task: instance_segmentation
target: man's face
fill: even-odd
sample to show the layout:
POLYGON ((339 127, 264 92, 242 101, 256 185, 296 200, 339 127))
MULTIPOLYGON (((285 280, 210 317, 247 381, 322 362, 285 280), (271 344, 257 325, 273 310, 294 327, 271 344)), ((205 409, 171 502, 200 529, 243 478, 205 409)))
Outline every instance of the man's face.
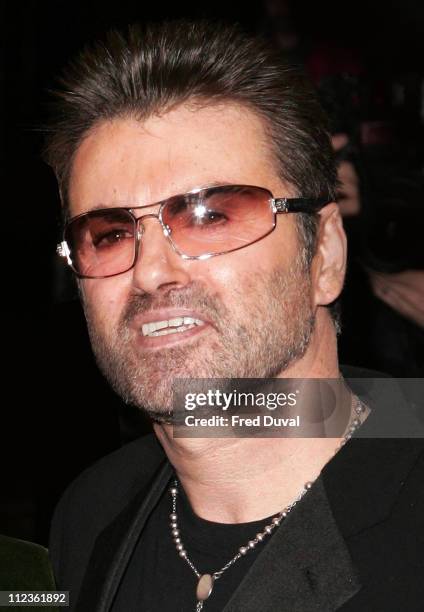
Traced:
MULTIPOLYGON (((154 418, 171 410, 174 378, 274 377, 288 370, 306 351, 313 330, 312 288, 308 273, 304 269, 294 215, 279 215, 275 231, 258 242, 238 251, 202 261, 183 260, 172 248, 155 217, 146 219, 138 261, 132 270, 107 279, 86 279, 79 282, 92 343, 100 368, 124 399, 148 411, 154 418), (163 335, 146 335, 146 323, 169 321, 184 317, 201 321, 202 325, 185 325, 175 334, 169 327, 163 335)), ((198 109, 182 107, 160 117, 153 117, 143 123, 128 119, 102 123, 81 143, 74 160, 69 191, 71 217, 96 207, 143 206, 198 187, 223 183, 265 186, 277 197, 294 196, 294 189, 280 181, 273 166, 261 121, 249 111, 228 105, 198 109)), ((151 206, 136 214, 158 213, 158 206, 151 206)))

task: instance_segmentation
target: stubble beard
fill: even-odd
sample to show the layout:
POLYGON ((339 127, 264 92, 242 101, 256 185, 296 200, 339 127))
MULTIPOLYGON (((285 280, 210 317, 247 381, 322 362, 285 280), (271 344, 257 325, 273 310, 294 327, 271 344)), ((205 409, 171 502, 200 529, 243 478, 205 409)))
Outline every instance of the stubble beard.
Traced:
POLYGON ((235 317, 219 297, 210 294, 204 286, 197 283, 182 289, 172 289, 158 297, 147 294, 131 296, 123 312, 116 330, 105 329, 97 324, 94 310, 85 302, 84 307, 92 346, 99 368, 112 386, 125 402, 136 406, 147 414, 153 421, 172 421, 174 378, 273 378, 285 371, 305 354, 313 332, 315 319, 311 304, 311 282, 300 256, 288 270, 278 269, 268 275, 253 273, 245 285, 233 288, 232 303, 243 305, 242 316, 235 317), (136 347, 135 331, 131 326, 134 317, 158 308, 188 308, 212 323, 215 329, 206 336, 200 333, 198 338, 182 345, 154 351, 144 351, 136 347))

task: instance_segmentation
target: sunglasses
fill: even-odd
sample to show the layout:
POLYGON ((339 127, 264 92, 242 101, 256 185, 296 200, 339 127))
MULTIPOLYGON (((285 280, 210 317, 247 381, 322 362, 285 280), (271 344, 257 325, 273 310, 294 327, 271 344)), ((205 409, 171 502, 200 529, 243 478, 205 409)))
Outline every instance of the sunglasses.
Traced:
POLYGON ((260 240, 271 233, 275 229, 277 213, 315 213, 331 201, 327 198, 274 198, 270 191, 261 187, 241 185, 224 185, 196 189, 184 194, 176 195, 156 203, 143 206, 96 209, 71 218, 65 225, 63 239, 57 248, 58 254, 64 258, 79 278, 106 278, 123 273, 131 269, 137 261, 140 244, 144 231, 143 219, 156 217, 176 254, 187 260, 201 260, 242 249, 260 240), (148 214, 136 217, 134 212, 154 205, 159 206, 158 214, 148 214))

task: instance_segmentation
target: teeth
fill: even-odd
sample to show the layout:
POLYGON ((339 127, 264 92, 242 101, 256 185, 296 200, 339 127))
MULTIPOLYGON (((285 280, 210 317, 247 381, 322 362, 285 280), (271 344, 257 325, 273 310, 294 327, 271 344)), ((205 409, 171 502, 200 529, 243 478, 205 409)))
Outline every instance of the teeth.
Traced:
POLYGON ((204 321, 191 317, 177 317, 173 319, 154 322, 143 324, 142 329, 142 334, 145 336, 156 336, 165 335, 171 333, 182 332, 197 326, 204 325, 204 321))
POLYGON ((148 335, 153 336, 160 336, 172 334, 187 331, 185 330, 190 329, 196 327, 196 325, 192 324, 194 325, 186 326, 181 326, 177 328, 175 327, 153 332, 148 335))
POLYGON ((148 324, 154 328, 152 331, 166 328, 168 326, 168 322, 166 321, 159 321, 161 322, 153 323, 148 324))
POLYGON ((205 324, 202 320, 196 319, 192 319, 189 317, 185 317, 184 319, 186 324, 186 320, 192 322, 196 325, 200 326, 205 324))
POLYGON ((154 333, 153 335, 158 336, 173 334, 178 332, 178 329, 176 328, 167 328, 167 329, 155 332, 154 333))
POLYGON ((184 319, 182 318, 184 317, 177 317, 179 318, 170 319, 168 325, 171 327, 177 327, 183 324, 184 319))

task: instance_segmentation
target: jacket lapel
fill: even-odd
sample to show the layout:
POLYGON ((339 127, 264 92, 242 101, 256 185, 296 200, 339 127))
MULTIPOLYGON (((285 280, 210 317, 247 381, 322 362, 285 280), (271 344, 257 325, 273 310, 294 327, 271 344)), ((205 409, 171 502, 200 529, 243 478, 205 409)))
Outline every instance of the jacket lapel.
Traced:
MULTIPOLYGON (((352 439, 333 460, 326 465, 322 473, 323 481, 335 520, 344 538, 348 538, 383 521, 388 517, 405 481, 417 458, 424 449, 424 439, 358 439, 352 439)), ((366 422, 363 427, 365 432, 366 422)))
POLYGON ((110 608, 122 577, 143 528, 151 512, 159 500, 172 474, 172 468, 166 460, 151 481, 135 497, 106 529, 97 538, 83 582, 76 608, 80 612, 107 612, 110 608))
POLYGON ((356 571, 352 564, 347 547, 334 520, 321 478, 319 478, 308 493, 298 504, 295 509, 282 524, 249 571, 225 608, 225 612, 275 612, 275 610, 289 610, 293 612, 328 612, 336 610, 361 588, 356 571))

